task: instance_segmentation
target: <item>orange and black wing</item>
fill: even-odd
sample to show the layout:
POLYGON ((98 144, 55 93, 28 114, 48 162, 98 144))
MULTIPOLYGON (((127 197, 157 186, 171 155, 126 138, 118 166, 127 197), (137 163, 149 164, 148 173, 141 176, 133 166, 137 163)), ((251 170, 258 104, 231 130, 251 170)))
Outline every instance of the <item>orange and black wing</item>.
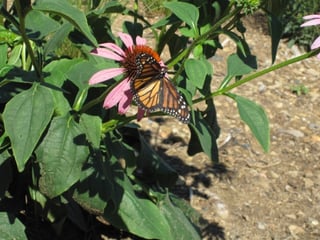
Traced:
POLYGON ((151 112, 159 110, 164 112, 175 117, 184 123, 188 123, 190 119, 190 115, 185 101, 181 95, 178 92, 175 86, 165 77, 160 74, 160 75, 154 77, 142 78, 137 78, 131 81, 131 89, 134 95, 133 99, 137 104, 141 108, 147 111, 151 112))
POLYGON ((150 54, 142 53, 136 57, 136 63, 138 71, 135 77, 131 79, 130 86, 132 92, 134 96, 133 99, 137 104, 141 108, 147 111, 152 112, 158 110, 162 111, 166 113, 175 117, 184 123, 188 123, 190 119, 190 115, 185 101, 182 96, 178 93, 177 89, 169 79, 165 77, 167 70, 166 68, 161 66, 150 54))

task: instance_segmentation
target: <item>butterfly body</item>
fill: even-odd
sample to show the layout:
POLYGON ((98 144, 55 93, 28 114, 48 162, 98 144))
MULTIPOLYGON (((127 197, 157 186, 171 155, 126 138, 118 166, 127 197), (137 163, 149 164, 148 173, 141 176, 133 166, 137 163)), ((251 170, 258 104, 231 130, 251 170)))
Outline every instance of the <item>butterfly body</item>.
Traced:
POLYGON ((183 123, 188 123, 190 119, 190 115, 185 101, 171 81, 167 78, 167 68, 163 66, 152 56, 146 53, 140 53, 136 58, 136 69, 135 76, 131 78, 130 86, 133 94, 133 99, 139 107, 149 112, 153 112, 159 110, 175 117, 183 123))

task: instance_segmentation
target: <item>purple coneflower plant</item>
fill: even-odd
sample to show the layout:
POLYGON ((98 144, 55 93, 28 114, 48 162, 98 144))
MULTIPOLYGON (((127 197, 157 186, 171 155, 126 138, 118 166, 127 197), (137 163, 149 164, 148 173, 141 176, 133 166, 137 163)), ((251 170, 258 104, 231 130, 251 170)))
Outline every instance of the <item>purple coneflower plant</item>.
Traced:
MULTIPOLYGON (((103 104, 104 108, 108 109, 118 104, 118 110, 119 114, 125 114, 128 110, 133 98, 133 95, 130 89, 130 82, 134 76, 136 72, 136 56, 142 53, 148 54, 152 56, 159 62, 163 65, 163 63, 160 58, 158 54, 149 47, 145 45, 147 40, 138 36, 135 41, 136 45, 130 35, 125 33, 117 33, 125 46, 124 50, 120 47, 113 43, 105 43, 99 44, 99 47, 93 50, 91 54, 103 57, 109 59, 117 61, 121 65, 117 68, 105 69, 100 71, 96 73, 90 78, 89 83, 90 85, 100 83, 111 79, 119 75, 124 74, 124 79, 112 89, 106 97, 103 104)), ((138 109, 137 119, 140 120, 144 115, 145 111, 139 107, 138 109)))
MULTIPOLYGON (((320 25, 320 14, 314 14, 312 15, 308 15, 303 17, 304 21, 305 20, 307 21, 300 26, 302 27, 311 26, 320 25)), ((316 40, 312 43, 311 48, 312 50, 320 47, 320 36, 316 38, 316 40)), ((320 54, 318 54, 317 57, 318 58, 320 59, 320 54)))

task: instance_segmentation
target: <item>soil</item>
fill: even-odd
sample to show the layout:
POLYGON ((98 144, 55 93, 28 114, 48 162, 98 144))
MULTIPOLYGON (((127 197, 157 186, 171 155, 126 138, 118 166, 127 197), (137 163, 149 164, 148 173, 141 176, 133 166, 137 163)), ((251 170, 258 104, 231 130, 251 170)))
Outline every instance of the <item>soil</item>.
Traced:
MULTIPOLYGON (((192 157, 187 155, 187 144, 190 136, 187 126, 170 117, 160 123, 153 119, 143 119, 140 123, 144 130, 151 130, 151 143, 177 171, 180 176, 179 187, 187 193, 191 205, 202 214, 206 224, 202 231, 203 239, 320 239, 320 113, 319 109, 320 103, 319 76, 318 69, 320 61, 314 57, 260 77, 238 88, 232 92, 248 98, 263 106, 269 118, 271 131, 270 151, 265 153, 255 139, 246 125, 241 121, 234 101, 224 96, 219 96, 214 99, 217 111, 221 133, 218 140, 220 163, 216 165, 204 154, 198 154, 192 157), (306 87, 309 91, 299 94, 291 89, 298 86, 306 87)), ((247 29, 246 37, 253 54, 257 56, 259 69, 271 66, 271 37, 266 33, 264 17, 248 17, 244 22, 247 29)), ((219 50, 211 61, 214 69, 213 89, 217 87, 226 74, 226 59, 235 49, 235 44, 227 39, 222 39, 224 50, 219 50)), ((276 63, 304 53, 296 47, 289 48, 284 40, 280 42, 276 63)))

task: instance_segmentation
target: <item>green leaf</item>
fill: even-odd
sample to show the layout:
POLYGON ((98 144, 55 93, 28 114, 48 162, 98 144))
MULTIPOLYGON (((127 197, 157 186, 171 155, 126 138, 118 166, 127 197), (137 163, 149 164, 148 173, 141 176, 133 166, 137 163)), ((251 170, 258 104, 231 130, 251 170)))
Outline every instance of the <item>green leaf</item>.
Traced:
POLYGON ((216 141, 217 137, 213 130, 206 120, 204 119, 199 111, 194 111, 192 122, 188 125, 190 129, 191 133, 191 138, 188 146, 188 150, 187 150, 189 155, 193 155, 199 152, 203 152, 209 156, 211 160, 217 162, 218 160, 218 150, 216 141))
POLYGON ((118 186, 114 186, 114 180, 116 173, 110 165, 110 161, 105 160, 105 156, 98 150, 93 153, 89 157, 88 161, 84 164, 83 168, 79 182, 75 185, 73 193, 73 199, 89 212, 93 212, 97 214, 103 214, 104 210, 107 205, 107 203, 115 194, 114 192, 117 187, 118 186))
POLYGON ((122 172, 121 166, 117 163, 117 159, 112 158, 113 164, 113 172, 117 173, 117 177, 113 178, 115 182, 114 186, 118 187, 118 197, 114 201, 115 206, 110 204, 109 204, 105 210, 104 216, 110 223, 118 228, 126 230, 134 234, 147 239, 174 239, 171 234, 169 225, 165 217, 161 213, 156 204, 149 200, 138 196, 134 190, 132 185, 128 178, 122 172))
POLYGON ((172 239, 187 240, 191 239, 194 240, 198 239, 202 239, 198 232, 195 229, 195 228, 181 210, 173 204, 168 196, 167 196, 164 201, 162 201, 160 205, 159 203, 160 209, 160 210, 167 220, 170 226, 171 230, 172 239))
POLYGON ((115 67, 114 63, 106 62, 104 58, 103 61, 105 62, 100 64, 99 61, 103 60, 100 57, 97 64, 94 60, 96 59, 91 58, 90 61, 81 61, 73 66, 67 73, 68 79, 74 83, 80 90, 88 88, 88 82, 91 77, 94 73, 98 71, 97 69, 101 67, 102 65, 104 69, 105 69, 112 66, 115 67))
POLYGON ((23 47, 22 44, 21 44, 14 46, 14 47, 11 51, 10 56, 8 60, 8 65, 12 65, 20 67, 21 63, 21 58, 20 60, 21 56, 23 47))
POLYGON ((207 75, 207 69, 206 65, 202 60, 192 59, 187 59, 187 60, 185 63, 185 70, 188 78, 192 83, 195 86, 199 89, 202 89, 207 75))
POLYGON ((172 187, 176 182, 178 178, 177 172, 169 165, 165 162, 157 152, 155 152, 143 137, 144 136, 140 136, 140 150, 137 163, 138 168, 144 172, 143 177, 146 178, 146 181, 156 182, 159 186, 164 187, 172 187))
POLYGON ((237 54, 232 54, 228 57, 227 62, 228 69, 227 72, 228 72, 227 75, 230 76, 234 77, 235 76, 241 76, 250 73, 253 69, 242 61, 237 54))
POLYGON ((162 5, 167 8, 171 10, 177 17, 187 24, 193 29, 196 29, 199 17, 199 12, 197 7, 189 3, 183 2, 166 2, 162 5))
POLYGON ((253 70, 250 66, 243 62, 243 60, 236 54, 232 54, 228 57, 227 62, 227 75, 223 80, 219 87, 219 89, 222 89, 227 86, 232 79, 234 77, 241 76, 249 73, 253 70))
POLYGON ((86 136, 88 140, 92 145, 95 148, 99 148, 102 135, 101 128, 102 130, 102 122, 100 117, 88 115, 86 114, 82 114, 80 117, 80 124, 84 130, 86 134, 86 136))
MULTIPOLYGON (((4 43, 0 44, 0 52, 0 56, 2 56, 0 59, 0 77, 3 76, 2 73, 3 72, 2 68, 6 65, 7 59, 8 45, 6 44, 2 44, 4 43)), ((0 43, 1 43, 1 37, 0 39, 0 43)))
POLYGON ((241 118, 249 127, 257 140, 263 148, 265 152, 269 152, 270 140, 270 135, 269 122, 266 114, 264 110, 261 106, 254 102, 250 100, 240 96, 234 94, 228 93, 228 97, 229 96, 236 101, 239 113, 241 118))
POLYGON ((0 185, 0 199, 2 200, 12 181, 12 175, 13 177, 12 170, 12 164, 9 158, 12 156, 6 151, 5 151, 0 154, 0 174, 1 178, 0 185), (6 160, 5 162, 1 162, 4 160, 6 160))
POLYGON ((68 1, 62 0, 37 0, 34 6, 33 5, 33 9, 37 10, 42 11, 53 13, 58 15, 61 16, 67 20, 86 36, 91 42, 92 44, 96 45, 97 43, 95 38, 92 34, 90 29, 88 25, 86 17, 84 13, 78 9, 72 6, 68 1))
POLYGON ((229 31, 223 31, 223 33, 230 37, 235 43, 236 43, 237 47, 244 56, 246 56, 246 53, 244 45, 242 40, 241 37, 239 37, 236 33, 229 31))
POLYGON ((74 183, 78 181, 81 175, 81 169, 88 156, 89 151, 86 145, 86 139, 81 126, 72 119, 70 115, 62 117, 57 117, 52 120, 50 127, 46 136, 36 151, 37 157, 40 164, 41 177, 39 182, 41 191, 49 197, 51 198, 55 197, 69 189, 74 183))
POLYGON ((60 28, 61 26, 58 22, 54 20, 47 15, 39 11, 34 10, 30 10, 32 11, 29 11, 26 17, 26 26, 28 37, 31 39, 43 39, 43 38, 48 36, 50 33, 54 32, 60 28))
POLYGON ((25 227, 20 221, 20 220, 13 215, 7 212, 0 212, 0 235, 2 240, 26 240, 28 239, 25 233, 25 227))
POLYGON ((64 22, 57 31, 53 34, 51 36, 48 40, 44 47, 44 55, 47 56, 49 52, 50 53, 54 51, 61 46, 64 41, 67 37, 70 32, 73 28, 71 24, 68 22, 64 22))
POLYGON ((272 60, 272 64, 275 61, 277 52, 278 46, 282 37, 283 30, 283 26, 281 21, 280 21, 278 17, 270 13, 269 12, 268 17, 269 29, 271 37, 271 41, 272 47, 271 46, 272 60))
MULTIPOLYGON (((6 43, 12 46, 15 42, 16 41, 20 39, 21 37, 15 33, 5 28, 4 26, 0 25, 0 42, 1 44, 6 43)), ((6 55, 2 55, 0 56, 4 56, 6 55)))
POLYGON ((13 152, 17 165, 18 169, 20 172, 24 170, 25 164, 31 155, 41 136, 48 124, 53 114, 54 106, 51 90, 38 84, 34 84, 33 87, 13 97, 7 104, 4 111, 3 116, 4 123, 7 135, 8 135, 12 145, 13 152))
POLYGON ((55 100, 55 114, 58 115, 66 115, 71 109, 69 102, 63 94, 62 89, 59 88, 63 86, 63 85, 67 79, 67 72, 76 64, 81 60, 77 59, 61 59, 59 60, 50 62, 49 64, 44 67, 43 71, 49 74, 45 77, 45 82, 51 84, 51 85, 56 87, 58 89, 53 89, 52 93, 55 100))

